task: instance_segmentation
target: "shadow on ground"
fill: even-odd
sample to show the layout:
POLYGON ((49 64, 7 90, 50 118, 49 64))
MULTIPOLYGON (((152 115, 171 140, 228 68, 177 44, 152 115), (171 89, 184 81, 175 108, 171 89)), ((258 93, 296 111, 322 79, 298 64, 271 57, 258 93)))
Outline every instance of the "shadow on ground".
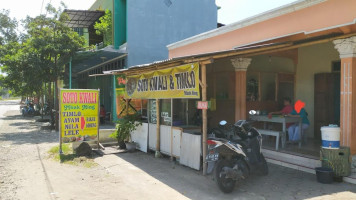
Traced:
POLYGON ((58 141, 58 133, 54 132, 46 131, 39 131, 19 132, 12 132, 4 131, 0 136, 0 141, 11 141, 13 145, 14 144, 32 144, 47 143, 54 142, 58 141))
POLYGON ((341 193, 348 192, 356 196, 356 186, 345 183, 321 184, 316 181, 315 175, 279 166, 273 164, 269 164, 269 175, 263 176, 252 175, 247 179, 240 182, 236 185, 235 190, 230 194, 225 194, 220 191, 211 176, 202 176, 202 172, 185 167, 163 158, 159 159, 154 158, 154 154, 147 154, 140 152, 134 152, 136 153, 115 154, 120 158, 130 163, 148 174, 158 180, 191 199, 268 199, 306 199, 316 197, 323 199, 322 195, 329 195, 335 193, 341 193))
POLYGON ((1 120, 5 120, 2 125, 0 132, 0 141, 10 141, 14 144, 27 144, 25 143, 34 144, 52 142, 58 141, 58 132, 53 132, 49 130, 40 130, 41 126, 44 122, 36 122, 34 117, 23 117, 17 114, 13 111, 8 111, 5 115, 1 120))

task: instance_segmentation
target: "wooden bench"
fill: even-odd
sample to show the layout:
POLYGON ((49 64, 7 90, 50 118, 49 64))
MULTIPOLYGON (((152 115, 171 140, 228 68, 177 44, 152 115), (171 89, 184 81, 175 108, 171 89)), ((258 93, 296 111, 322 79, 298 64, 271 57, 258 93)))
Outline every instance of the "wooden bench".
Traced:
POLYGON ((263 135, 276 136, 276 145, 275 149, 278 150, 279 146, 279 141, 281 137, 282 140, 282 148, 284 148, 286 139, 285 137, 286 135, 284 132, 280 131, 276 131, 264 129, 257 129, 259 133, 263 135))

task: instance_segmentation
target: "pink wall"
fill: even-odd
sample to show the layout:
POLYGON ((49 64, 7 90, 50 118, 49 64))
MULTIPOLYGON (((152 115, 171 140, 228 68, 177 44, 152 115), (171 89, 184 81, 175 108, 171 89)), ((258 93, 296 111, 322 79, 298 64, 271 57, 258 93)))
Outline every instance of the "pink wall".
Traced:
POLYGON ((169 53, 169 58, 198 54, 232 49, 238 46, 285 35, 301 32, 310 32, 325 28, 354 22, 356 15, 356 0, 330 0, 325 2, 284 15, 258 23, 210 38, 170 50, 169 53))

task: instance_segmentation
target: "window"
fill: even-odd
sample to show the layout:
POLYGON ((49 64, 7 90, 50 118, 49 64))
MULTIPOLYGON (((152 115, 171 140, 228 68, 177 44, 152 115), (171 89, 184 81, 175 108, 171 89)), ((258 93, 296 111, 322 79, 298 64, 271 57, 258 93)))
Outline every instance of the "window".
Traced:
MULTIPOLYGON (((171 99, 160 99, 160 116, 157 116, 160 117, 160 124, 163 125, 171 126, 172 124, 171 104, 171 99)), ((156 100, 152 99, 148 101, 149 107, 149 123, 156 124, 157 122, 157 118, 156 100)))
POLYGON ((171 104, 171 99, 163 99, 161 100, 160 101, 160 124, 163 125, 171 126, 172 125, 172 121, 171 104))
POLYGON ((83 36, 84 34, 83 28, 73 28, 73 31, 78 33, 79 36, 83 36))
POLYGON ((201 110, 196 109, 196 104, 197 100, 189 99, 173 99, 173 126, 191 125, 195 125, 199 126, 201 123, 201 110))
POLYGON ((121 60, 117 60, 116 62, 118 67, 118 69, 122 69, 121 60))
POLYGON ((157 109, 156 104, 156 100, 152 99, 153 100, 149 100, 149 123, 156 124, 157 122, 157 116, 156 111, 157 111, 156 107, 157 109))
POLYGON ((124 59, 122 59, 121 62, 121 67, 124 68, 125 68, 125 64, 126 60, 124 59))

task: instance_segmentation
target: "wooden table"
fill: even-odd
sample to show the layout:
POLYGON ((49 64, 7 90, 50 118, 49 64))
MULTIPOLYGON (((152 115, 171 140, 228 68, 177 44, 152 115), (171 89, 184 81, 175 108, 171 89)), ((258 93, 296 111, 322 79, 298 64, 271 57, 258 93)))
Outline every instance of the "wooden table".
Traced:
MULTIPOLYGON (((270 134, 271 130, 267 130, 266 125, 267 122, 277 123, 281 123, 283 125, 282 128, 282 134, 283 132, 282 139, 282 148, 284 148, 284 145, 286 141, 286 135, 287 131, 286 124, 289 123, 299 123, 299 129, 301 134, 300 137, 299 143, 299 147, 301 147, 302 137, 303 139, 302 124, 302 119, 299 117, 294 117, 279 115, 278 116, 274 115, 270 118, 269 119, 267 115, 250 115, 249 118, 254 121, 257 121, 264 122, 264 129, 262 129, 261 134, 263 134, 263 130, 267 131, 265 132, 270 134)), ((278 144, 276 144, 276 150, 278 150, 278 144)), ((279 143, 278 137, 276 142, 279 143)))

